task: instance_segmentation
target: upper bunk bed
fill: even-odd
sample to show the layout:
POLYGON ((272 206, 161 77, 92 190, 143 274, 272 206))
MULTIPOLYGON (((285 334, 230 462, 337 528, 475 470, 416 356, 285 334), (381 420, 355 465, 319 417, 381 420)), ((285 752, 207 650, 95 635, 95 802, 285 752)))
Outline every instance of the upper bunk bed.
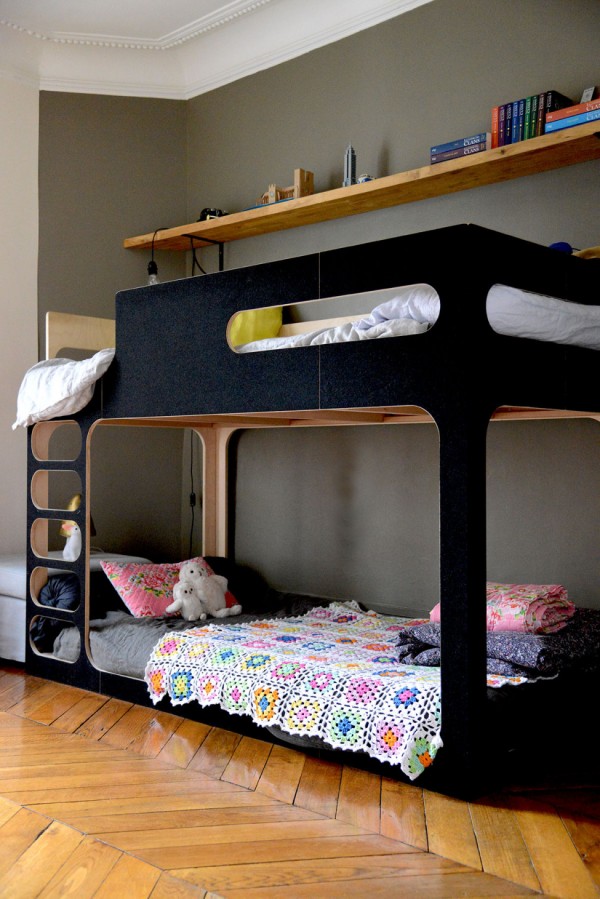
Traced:
MULTIPOLYGON (((484 780, 478 729, 487 707, 485 617, 486 567, 486 499, 485 438, 490 419, 600 415, 597 350, 578 344, 497 333, 485 312, 489 293, 497 285, 534 295, 536 302, 546 297, 598 313, 599 261, 577 258, 474 225, 461 225, 122 292, 116 297, 116 353, 91 402, 75 417, 82 429, 84 447, 90 430, 102 423, 192 427, 203 437, 211 487, 205 504, 205 554, 227 556, 225 453, 229 434, 240 428, 300 426, 387 424, 433 420, 439 433, 440 471, 440 604, 445 613, 441 627, 441 673, 443 760, 453 792, 470 791, 484 780), (420 333, 379 340, 357 340, 295 347, 285 351, 239 352, 228 341, 232 321, 239 312, 391 290, 405 285, 428 285, 440 299, 436 319, 420 333)), ((148 703, 145 687, 93 666, 89 659, 89 602, 75 616, 86 650, 74 664, 60 665, 29 648, 28 663, 34 672, 148 703)), ((84 499, 79 516, 84 529, 82 557, 72 565, 89 594, 85 524, 90 518, 84 499)), ((34 425, 30 433, 30 480, 41 466, 34 425)), ((89 482, 88 458, 85 451, 78 462, 83 485, 89 482)), ((29 502, 30 528, 39 516, 39 505, 29 502)), ((40 563, 34 552, 29 553, 30 574, 40 563)))
POLYGON ((461 225, 219 273, 121 292, 116 299, 116 336, 118 355, 105 380, 104 409, 105 417, 147 417, 270 413, 294 410, 325 410, 421 406, 436 419, 446 417, 449 404, 479 406, 488 418, 501 406, 516 405, 549 409, 595 411, 597 397, 594 382, 585 376, 595 357, 561 344, 515 342, 493 330, 486 316, 486 297, 492 285, 501 284, 586 305, 594 305, 598 260, 578 259, 532 243, 472 225, 461 225), (226 337, 229 321, 239 311, 370 292, 412 284, 429 284, 440 297, 440 312, 434 327, 414 340, 299 348, 293 353, 239 354, 230 349, 226 337), (511 367, 489 365, 499 352, 516 361, 511 367))

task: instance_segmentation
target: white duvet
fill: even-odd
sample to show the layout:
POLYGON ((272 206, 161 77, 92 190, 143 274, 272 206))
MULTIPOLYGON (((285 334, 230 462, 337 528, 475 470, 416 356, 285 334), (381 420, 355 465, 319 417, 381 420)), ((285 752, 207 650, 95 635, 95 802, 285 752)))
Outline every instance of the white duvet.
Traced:
POLYGON ((502 284, 496 284, 489 290, 486 308, 489 322, 493 329, 503 335, 533 339, 600 350, 600 305, 590 305, 580 304, 507 286, 502 284))
MULTIPOLYGON (((490 289, 487 296, 486 309, 490 326, 498 333, 508 336, 527 338, 600 350, 600 305, 579 304, 495 283, 490 289)), ((243 353, 302 346, 309 346, 340 342, 423 333, 434 325, 439 315, 440 297, 430 285, 417 284, 399 288, 397 295, 375 307, 369 315, 351 323, 292 336, 259 340, 237 347, 235 351, 243 353)))
POLYGON ((287 337, 268 338, 241 345, 236 348, 236 352, 245 353, 292 347, 311 346, 335 343, 356 341, 383 337, 402 336, 421 333, 428 330, 429 325, 409 319, 394 318, 385 320, 366 328, 360 326, 360 321, 348 323, 339 326, 315 330, 310 332, 287 337))

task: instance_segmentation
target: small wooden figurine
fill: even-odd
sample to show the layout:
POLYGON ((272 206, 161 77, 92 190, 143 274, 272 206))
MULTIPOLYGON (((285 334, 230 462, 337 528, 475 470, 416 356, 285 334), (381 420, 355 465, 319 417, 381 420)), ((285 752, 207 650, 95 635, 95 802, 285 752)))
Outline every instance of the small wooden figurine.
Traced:
POLYGON ((310 195, 314 193, 314 174, 310 171, 299 168, 294 170, 294 184, 285 188, 281 188, 274 184, 270 184, 267 190, 262 196, 257 199, 256 205, 266 205, 287 199, 297 198, 310 195))

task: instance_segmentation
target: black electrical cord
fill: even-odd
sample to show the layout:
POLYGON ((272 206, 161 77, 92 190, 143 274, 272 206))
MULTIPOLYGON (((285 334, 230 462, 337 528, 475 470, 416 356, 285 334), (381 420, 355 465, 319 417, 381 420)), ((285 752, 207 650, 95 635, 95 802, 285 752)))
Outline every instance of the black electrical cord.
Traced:
POLYGON ((158 232, 165 229, 165 227, 155 229, 152 239, 151 246, 151 259, 147 267, 148 275, 151 276, 153 275, 157 277, 158 271, 157 265, 154 259, 154 245, 156 236, 158 232))
POLYGON ((194 244, 194 240, 193 237, 190 237, 190 247, 192 254, 193 259, 192 262, 192 277, 194 274, 196 266, 202 274, 206 275, 207 273, 200 264, 197 258, 196 252, 196 248, 194 244))

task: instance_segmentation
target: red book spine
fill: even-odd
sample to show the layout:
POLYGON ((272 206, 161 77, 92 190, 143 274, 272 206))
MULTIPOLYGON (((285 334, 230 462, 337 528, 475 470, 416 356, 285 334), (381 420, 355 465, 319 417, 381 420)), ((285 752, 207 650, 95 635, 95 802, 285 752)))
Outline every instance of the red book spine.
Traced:
POLYGON ((491 147, 493 148, 498 146, 499 136, 499 106, 492 107, 491 122, 491 147))

